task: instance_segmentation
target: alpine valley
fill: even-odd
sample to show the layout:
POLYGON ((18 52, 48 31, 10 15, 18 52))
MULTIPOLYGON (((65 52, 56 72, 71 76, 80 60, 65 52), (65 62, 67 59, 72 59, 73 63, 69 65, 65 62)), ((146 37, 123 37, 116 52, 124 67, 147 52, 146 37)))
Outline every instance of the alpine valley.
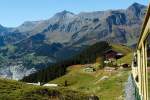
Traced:
POLYGON ((104 11, 86 12, 82 12, 78 14, 73 13, 65 10, 61 12, 57 13, 52 17, 50 19, 37 21, 28 21, 19 26, 14 28, 10 28, 0 25, 0 76, 6 78, 19 80, 26 76, 39 70, 43 69, 52 64, 63 60, 68 59, 81 51, 85 48, 97 42, 102 41, 106 41, 109 43, 117 43, 129 46, 133 48, 135 47, 138 38, 146 10, 146 6, 136 3, 134 3, 126 9, 112 10, 104 11))

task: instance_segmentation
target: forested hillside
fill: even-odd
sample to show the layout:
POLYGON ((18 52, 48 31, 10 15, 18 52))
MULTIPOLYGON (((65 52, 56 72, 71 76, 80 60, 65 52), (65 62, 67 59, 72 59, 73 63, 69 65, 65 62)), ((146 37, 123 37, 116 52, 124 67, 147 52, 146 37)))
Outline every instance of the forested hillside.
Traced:
POLYGON ((23 78, 22 81, 31 82, 39 82, 37 81, 43 82, 47 82, 51 80, 61 76, 65 74, 66 72, 66 68, 69 66, 77 64, 84 64, 91 63, 95 62, 97 57, 102 57, 104 52, 112 47, 106 42, 99 42, 93 45, 88 47, 80 53, 75 56, 74 57, 64 61, 61 61, 55 64, 53 64, 45 69, 38 71, 40 72, 34 73, 32 74, 23 78))

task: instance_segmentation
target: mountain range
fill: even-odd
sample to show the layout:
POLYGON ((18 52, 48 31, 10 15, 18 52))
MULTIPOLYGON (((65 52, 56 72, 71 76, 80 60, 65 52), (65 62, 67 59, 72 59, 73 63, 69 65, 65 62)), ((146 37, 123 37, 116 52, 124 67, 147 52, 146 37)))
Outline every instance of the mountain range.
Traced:
POLYGON ((147 7, 138 3, 134 3, 126 9, 110 10, 104 11, 86 12, 82 12, 78 14, 73 13, 65 10, 61 12, 57 13, 52 17, 46 20, 34 21, 28 21, 19 26, 14 28, 10 28, 4 27, 0 24, 0 76, 7 78, 16 79, 20 79, 28 75, 44 68, 51 64, 61 60, 67 59, 83 50, 86 47, 100 41, 106 41, 110 43, 117 43, 126 45, 131 47, 135 45, 140 33, 140 31, 144 17, 147 7))

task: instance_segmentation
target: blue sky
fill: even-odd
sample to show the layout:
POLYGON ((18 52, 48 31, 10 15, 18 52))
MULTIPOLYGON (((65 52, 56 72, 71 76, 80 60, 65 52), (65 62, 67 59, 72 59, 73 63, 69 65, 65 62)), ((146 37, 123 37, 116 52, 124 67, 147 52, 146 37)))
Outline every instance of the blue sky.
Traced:
POLYGON ((148 5, 148 0, 0 0, 0 24, 9 27, 15 27, 21 24, 25 21, 33 21, 50 18, 51 17, 56 13, 61 11, 66 10, 76 13, 83 12, 98 11, 112 9, 122 9, 126 8, 133 3, 136 2, 146 5, 148 5))

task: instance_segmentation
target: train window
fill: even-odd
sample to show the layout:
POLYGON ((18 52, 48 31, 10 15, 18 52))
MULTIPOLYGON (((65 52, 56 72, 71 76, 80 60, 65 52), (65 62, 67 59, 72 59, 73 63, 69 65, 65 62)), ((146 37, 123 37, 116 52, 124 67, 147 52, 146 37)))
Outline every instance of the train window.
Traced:
POLYGON ((139 82, 139 79, 138 74, 135 78, 136 82, 139 82))
POLYGON ((138 54, 134 53, 134 58, 132 64, 133 62, 133 67, 137 67, 137 55, 138 54))

